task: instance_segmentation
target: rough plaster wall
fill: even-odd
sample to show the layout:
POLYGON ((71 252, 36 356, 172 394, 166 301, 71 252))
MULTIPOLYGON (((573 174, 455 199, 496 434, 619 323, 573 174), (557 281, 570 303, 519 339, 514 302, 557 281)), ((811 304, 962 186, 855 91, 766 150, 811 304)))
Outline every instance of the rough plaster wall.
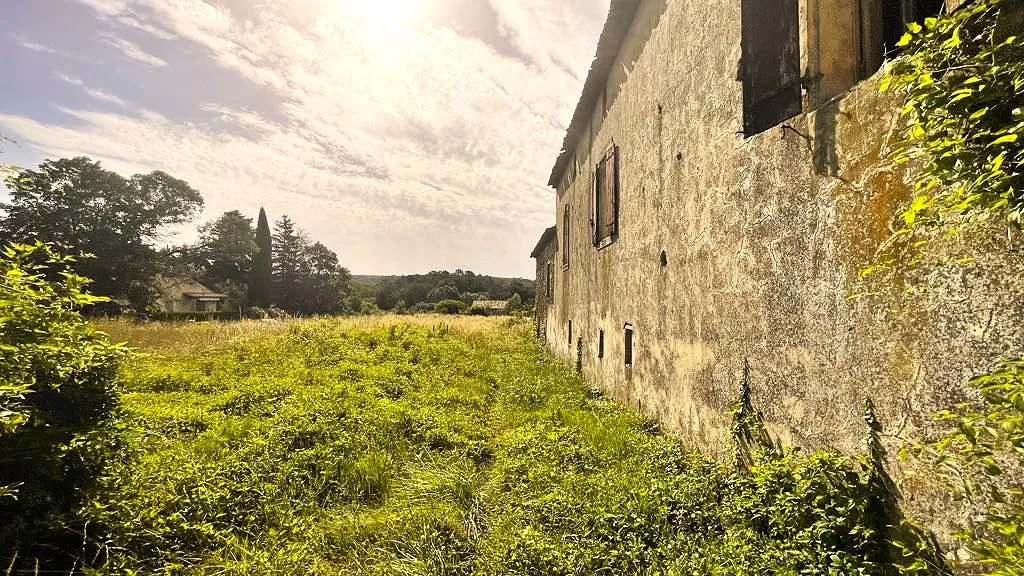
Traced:
POLYGON ((569 319, 584 342, 584 371, 592 381, 625 403, 650 414, 708 451, 725 447, 729 407, 736 395, 742 358, 751 359, 754 405, 764 412, 773 433, 787 443, 854 451, 864 433, 861 401, 871 396, 889 433, 913 437, 931 412, 967 397, 963 379, 989 366, 998 356, 1024 348, 1024 265, 1020 240, 996 229, 968 247, 962 239, 940 248, 955 256, 956 250, 982 250, 983 261, 969 268, 947 266, 922 275, 929 294, 895 314, 898 301, 881 299, 850 301, 847 296, 858 290, 857 275, 887 233, 893 210, 911 191, 906 175, 881 162, 895 125, 895 102, 878 93, 876 79, 867 81, 842 100, 786 123, 794 130, 777 129, 743 140, 741 89, 736 77, 739 49, 739 3, 726 0, 651 0, 643 4, 631 35, 650 38, 636 62, 617 62, 614 69, 627 71, 620 86, 609 86, 609 114, 594 111, 596 129, 578 151, 583 169, 573 186, 560 192, 555 214, 560 228, 564 204, 572 205, 571 265, 567 272, 555 265, 556 292, 547 330, 550 346, 568 360, 576 357, 565 330, 569 319), (598 252, 590 244, 589 207, 593 161, 614 141, 621 149, 620 237, 610 246, 598 252), (635 326, 633 368, 623 366, 623 324, 635 326), (606 358, 597 359, 597 334, 606 330, 606 358), (662 248, 668 253, 668 267, 658 263, 662 248))

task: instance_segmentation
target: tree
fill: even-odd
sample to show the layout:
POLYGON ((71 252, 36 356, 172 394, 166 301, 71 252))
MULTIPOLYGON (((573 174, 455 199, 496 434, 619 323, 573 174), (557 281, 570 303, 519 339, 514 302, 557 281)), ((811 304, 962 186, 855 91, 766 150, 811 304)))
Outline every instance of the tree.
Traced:
POLYGON ((160 171, 125 178, 85 157, 43 162, 36 170, 24 170, 9 179, 10 201, 0 205, 4 216, 0 223, 0 240, 27 242, 41 241, 55 243, 64 251, 74 255, 92 254, 73 263, 75 273, 94 279, 93 291, 110 296, 122 296, 143 291, 157 271, 155 243, 164 227, 190 221, 203 206, 202 196, 185 182, 160 171))
POLYGON ((307 273, 306 259, 309 243, 305 236, 288 216, 285 215, 275 223, 273 242, 275 247, 273 260, 274 292, 273 300, 276 305, 290 312, 298 312, 304 300, 303 282, 307 273))
POLYGON ((273 276, 272 238, 267 216, 262 206, 259 213, 257 228, 255 234, 255 249, 252 268, 250 272, 248 295, 251 304, 265 308, 271 304, 273 276))
POLYGON ((204 282, 220 289, 226 286, 244 286, 251 274, 256 247, 255 234, 252 225, 252 219, 244 216, 238 211, 234 210, 223 214, 216 220, 199 227, 200 240, 193 253, 204 282))
POLYGON ((348 291, 350 276, 349 271, 341 266, 336 254, 321 243, 317 242, 307 248, 305 252, 303 266, 305 270, 303 297, 300 307, 300 312, 314 314, 335 314, 341 311, 343 300, 348 291))

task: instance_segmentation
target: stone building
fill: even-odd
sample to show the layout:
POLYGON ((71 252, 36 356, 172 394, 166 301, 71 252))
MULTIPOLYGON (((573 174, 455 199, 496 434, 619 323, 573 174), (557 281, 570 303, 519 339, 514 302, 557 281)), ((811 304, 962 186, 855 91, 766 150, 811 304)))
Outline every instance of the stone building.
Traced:
POLYGON ((912 194, 911 174, 885 159, 902 130, 897 97, 879 92, 879 71, 906 24, 945 10, 940 0, 613 0, 597 54, 549 181, 556 190, 555 229, 546 231, 537 246, 538 334, 558 356, 574 361, 581 346, 583 372, 592 383, 708 450, 724 446, 743 361, 749 358, 754 406, 763 411, 771 432, 787 444, 855 450, 864 434, 861 403, 870 396, 890 438, 918 433, 930 414, 969 396, 965 381, 1000 357, 1024 349, 1024 262, 1021 239, 1004 228, 935 247, 953 260, 960 249, 981 256, 973 265, 943 265, 920 274, 921 295, 909 301, 885 295, 851 299, 864 287, 858 271, 871 263, 900 203, 912 194))
POLYGON ((556 236, 557 228, 553 226, 544 231, 531 254, 531 258, 535 259, 536 263, 535 302, 535 318, 536 336, 538 340, 546 343, 548 311, 552 302, 554 291, 554 260, 557 249, 556 236))
POLYGON ((221 309, 227 299, 227 295, 218 293, 191 279, 165 276, 156 276, 155 283, 158 294, 156 304, 162 311, 172 313, 209 313, 216 312, 221 309))

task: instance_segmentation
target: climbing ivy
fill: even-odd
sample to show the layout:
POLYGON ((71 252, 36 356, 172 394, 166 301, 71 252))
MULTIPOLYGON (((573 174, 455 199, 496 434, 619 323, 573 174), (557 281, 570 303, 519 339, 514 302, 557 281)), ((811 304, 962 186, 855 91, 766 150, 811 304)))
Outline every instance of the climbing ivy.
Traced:
POLYGON ((1001 217, 1020 225, 1024 220, 1024 42, 1024 38, 1009 34, 1012 2, 1003 0, 983 0, 944 17, 929 18, 922 24, 912 23, 899 43, 905 50, 904 55, 893 63, 880 89, 902 93, 906 98, 902 112, 907 121, 906 137, 894 156, 898 163, 919 162, 915 187, 917 195, 903 210, 898 235, 911 233, 922 227, 956 226, 963 217, 1001 217))
POLYGON ((959 534, 977 561, 991 568, 989 573, 998 576, 1019 576, 1024 574, 1024 486, 1020 483, 1024 466, 1024 357, 1002 361, 989 373, 975 377, 970 383, 980 392, 983 402, 976 405, 962 404, 951 410, 939 412, 934 418, 946 424, 948 432, 934 442, 915 446, 908 451, 929 464, 929 468, 937 473, 954 499, 968 503, 972 509, 984 510, 984 514, 959 534))
MULTIPOLYGON (((1024 223, 1024 39, 1011 33, 1020 27, 1024 12, 1014 0, 979 0, 953 13, 911 25, 899 43, 906 53, 892 64, 880 88, 902 94, 906 101, 901 114, 906 120, 906 135, 894 154, 895 163, 915 163, 915 197, 899 212, 893 237, 880 249, 881 261, 862 271, 867 274, 900 266, 908 269, 932 257, 926 249, 929 239, 961 232, 969 222, 995 222, 1018 228, 1024 223)), ((905 451, 922 459, 954 498, 985 514, 971 520, 959 535, 975 560, 997 576, 1024 575, 1024 495, 1020 481, 1024 474, 1024 358, 1004 360, 992 371, 970 380, 982 400, 935 414, 946 430, 936 441, 912 446, 905 451)))

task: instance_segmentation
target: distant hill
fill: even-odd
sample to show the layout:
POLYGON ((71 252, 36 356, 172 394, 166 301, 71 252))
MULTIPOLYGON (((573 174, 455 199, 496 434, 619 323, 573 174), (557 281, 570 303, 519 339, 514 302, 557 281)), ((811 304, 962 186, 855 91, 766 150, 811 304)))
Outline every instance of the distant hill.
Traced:
POLYGON ((374 275, 362 275, 352 274, 351 281, 356 283, 373 286, 381 284, 385 280, 396 276, 374 275))
POLYGON ((481 275, 459 269, 454 272, 435 271, 425 274, 395 276, 377 275, 352 275, 353 293, 363 298, 373 298, 377 306, 384 310, 409 310, 416 311, 431 310, 437 302, 454 299, 469 302, 484 300, 507 300, 517 293, 524 304, 532 302, 534 294, 534 281, 530 279, 497 277, 481 275))

